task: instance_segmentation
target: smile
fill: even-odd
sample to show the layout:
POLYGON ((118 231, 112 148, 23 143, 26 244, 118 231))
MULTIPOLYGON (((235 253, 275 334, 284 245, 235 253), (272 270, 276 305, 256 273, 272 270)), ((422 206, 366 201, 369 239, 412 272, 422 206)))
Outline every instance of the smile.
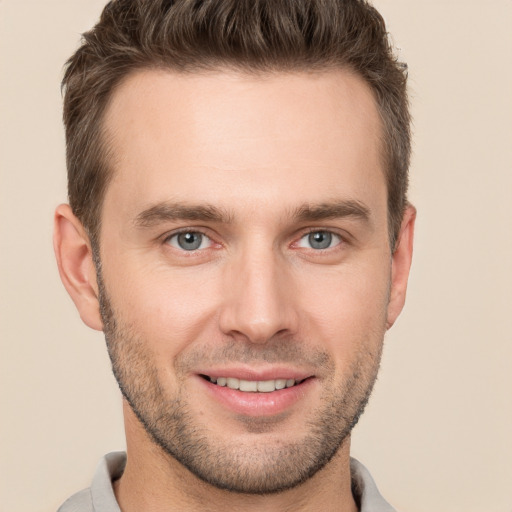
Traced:
POLYGON ((313 398, 318 391, 318 379, 313 375, 300 371, 284 368, 278 368, 263 370, 256 372, 246 368, 217 369, 211 376, 207 370, 196 374, 208 396, 221 405, 221 409, 226 409, 238 415, 257 417, 275 417, 285 412, 294 410, 299 411, 298 403, 313 398))
POLYGON ((217 377, 202 376, 212 383, 222 387, 227 387, 234 390, 238 390, 243 392, 260 393, 268 393, 283 389, 292 387, 301 383, 302 381, 291 379, 256 380, 247 380, 230 377, 217 377))

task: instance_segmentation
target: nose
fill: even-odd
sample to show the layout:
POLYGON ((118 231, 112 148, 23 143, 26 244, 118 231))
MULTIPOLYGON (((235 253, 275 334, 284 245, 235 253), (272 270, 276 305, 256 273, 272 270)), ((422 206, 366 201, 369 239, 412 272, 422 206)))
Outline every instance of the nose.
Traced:
POLYGON ((239 257, 238 260, 225 269, 222 305, 219 322, 221 331, 235 339, 240 339, 259 344, 263 344, 276 337, 294 334, 298 326, 298 319, 292 275, 284 262, 270 250, 268 251, 248 251, 239 257))

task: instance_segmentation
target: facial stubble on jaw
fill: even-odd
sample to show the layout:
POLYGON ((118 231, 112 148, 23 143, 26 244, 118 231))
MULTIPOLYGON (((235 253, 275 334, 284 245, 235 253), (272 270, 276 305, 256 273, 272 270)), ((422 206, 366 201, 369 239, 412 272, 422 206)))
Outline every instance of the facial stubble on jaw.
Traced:
MULTIPOLYGON (((115 314, 101 274, 101 266, 97 260, 96 265, 101 313, 108 352, 111 360, 113 372, 123 395, 150 438, 158 447, 189 470, 195 476, 214 487, 236 493, 255 494, 272 494, 296 487, 312 477, 329 463, 358 421, 368 401, 376 379, 380 362, 382 342, 375 354, 362 345, 350 374, 342 384, 334 386, 334 364, 329 354, 316 350, 305 351, 298 342, 274 343, 256 352, 248 345, 232 342, 218 350, 214 356, 195 352, 177 361, 175 366, 182 375, 198 361, 205 362, 210 356, 222 361, 253 362, 269 361, 282 363, 306 361, 324 369, 326 386, 332 385, 323 395, 319 406, 304 428, 305 435, 297 441, 287 442, 285 438, 273 443, 261 443, 256 439, 246 445, 214 438, 207 425, 202 425, 195 421, 187 399, 179 392, 173 397, 168 396, 159 379, 156 367, 145 344, 130 327, 121 323, 119 315, 115 314)), ((279 430, 276 419, 244 417, 240 422, 249 434, 256 436, 279 430)))

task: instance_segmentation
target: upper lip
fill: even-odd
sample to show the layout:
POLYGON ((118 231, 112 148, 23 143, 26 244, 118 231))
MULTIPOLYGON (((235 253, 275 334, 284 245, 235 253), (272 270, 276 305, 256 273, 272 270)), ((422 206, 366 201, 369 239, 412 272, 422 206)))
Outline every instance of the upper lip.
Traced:
POLYGON ((310 371, 282 366, 282 367, 275 366, 267 368, 258 369, 254 368, 237 366, 239 367, 229 367, 207 368, 199 370, 197 374, 215 378, 223 377, 234 378, 251 381, 264 381, 280 379, 293 379, 297 381, 301 381, 309 377, 314 377, 313 373, 310 371))

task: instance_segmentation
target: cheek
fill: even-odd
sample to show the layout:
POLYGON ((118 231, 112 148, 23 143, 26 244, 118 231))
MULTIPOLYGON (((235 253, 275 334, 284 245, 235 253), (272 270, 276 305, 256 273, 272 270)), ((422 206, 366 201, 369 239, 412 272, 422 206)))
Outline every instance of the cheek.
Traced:
POLYGON ((389 270, 381 265, 375 265, 362 268, 341 269, 322 275, 310 275, 307 281, 303 283, 303 291, 300 295, 302 299, 302 307, 309 337, 313 339, 320 337, 323 345, 331 348, 333 354, 343 349, 344 353, 354 351, 363 344, 375 345, 381 343, 385 329, 390 277, 389 270))
POLYGON ((117 314, 155 353, 168 355, 178 353, 195 340, 204 336, 216 311, 218 293, 212 281, 200 272, 172 272, 168 271, 156 272, 145 272, 140 268, 131 272, 132 278, 112 280, 112 284, 106 284, 117 314))

